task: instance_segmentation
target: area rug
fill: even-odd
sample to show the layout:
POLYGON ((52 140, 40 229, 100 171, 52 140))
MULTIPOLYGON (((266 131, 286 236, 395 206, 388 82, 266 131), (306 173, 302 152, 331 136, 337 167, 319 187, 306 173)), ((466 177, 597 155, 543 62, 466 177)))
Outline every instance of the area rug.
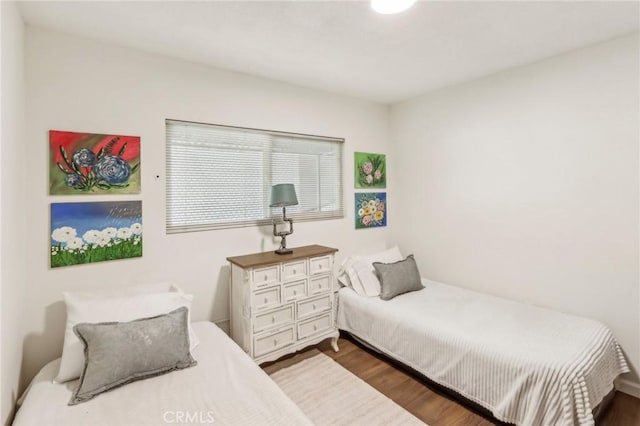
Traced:
POLYGON ((364 426, 387 425, 425 425, 420 420, 327 356, 322 353, 272 373, 271 377, 280 387, 301 409, 315 425, 360 425, 364 426))

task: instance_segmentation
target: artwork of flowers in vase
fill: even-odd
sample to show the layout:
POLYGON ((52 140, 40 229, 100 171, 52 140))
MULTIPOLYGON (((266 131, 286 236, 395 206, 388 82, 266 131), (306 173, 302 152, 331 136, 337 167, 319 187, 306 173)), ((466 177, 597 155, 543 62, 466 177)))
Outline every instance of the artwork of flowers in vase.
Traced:
POLYGON ((52 130, 49 132, 50 154, 50 168, 49 172, 50 190, 50 195, 95 194, 113 194, 118 193, 133 194, 140 193, 140 137, 71 132, 52 130))
POLYGON ((382 154, 355 152, 354 155, 355 180, 354 180, 356 188, 386 188, 386 156, 382 154))
POLYGON ((359 229, 379 227, 384 227, 387 223, 387 212, 386 192, 381 192, 379 193, 355 193, 355 228, 359 229))
POLYGON ((51 204, 50 260, 51 268, 119 259, 142 257, 142 212, 141 201, 119 201, 117 202, 55 203, 51 204))

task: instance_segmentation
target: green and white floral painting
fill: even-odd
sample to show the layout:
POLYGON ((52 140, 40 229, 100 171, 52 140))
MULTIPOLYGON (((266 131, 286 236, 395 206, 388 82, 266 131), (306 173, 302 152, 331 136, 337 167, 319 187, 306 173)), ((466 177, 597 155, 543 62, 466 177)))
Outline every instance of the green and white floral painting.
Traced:
POLYGON ((379 193, 355 193, 355 229, 361 229, 379 227, 384 227, 387 223, 387 212, 386 192, 381 192, 379 193))
POLYGON ((111 260, 138 257, 142 257, 142 239, 143 233, 141 207, 141 201, 121 201, 117 202, 55 203, 51 204, 50 260, 52 268, 111 260))
POLYGON ((386 188, 386 156, 382 154, 354 152, 355 188, 386 188))

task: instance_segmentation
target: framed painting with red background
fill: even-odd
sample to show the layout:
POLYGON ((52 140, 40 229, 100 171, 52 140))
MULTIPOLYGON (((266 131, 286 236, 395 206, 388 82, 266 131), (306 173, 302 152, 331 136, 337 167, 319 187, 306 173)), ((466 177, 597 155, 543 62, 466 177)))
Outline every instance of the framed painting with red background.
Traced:
POLYGON ((49 134, 50 151, 49 186, 49 195, 100 194, 140 194, 140 136, 130 136, 71 132, 67 131, 51 130, 49 134))

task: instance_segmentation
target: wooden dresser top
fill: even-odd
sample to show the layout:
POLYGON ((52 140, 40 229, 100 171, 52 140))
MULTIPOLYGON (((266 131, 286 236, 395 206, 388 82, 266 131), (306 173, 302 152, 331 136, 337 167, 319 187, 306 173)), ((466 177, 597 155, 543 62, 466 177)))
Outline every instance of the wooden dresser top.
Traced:
POLYGON ((310 245, 291 249, 294 251, 290 254, 281 255, 277 254, 273 251, 263 252, 246 255, 230 257, 227 257, 227 261, 242 268, 247 268, 267 265, 290 261, 302 258, 312 257, 335 253, 339 249, 318 245, 310 245))

